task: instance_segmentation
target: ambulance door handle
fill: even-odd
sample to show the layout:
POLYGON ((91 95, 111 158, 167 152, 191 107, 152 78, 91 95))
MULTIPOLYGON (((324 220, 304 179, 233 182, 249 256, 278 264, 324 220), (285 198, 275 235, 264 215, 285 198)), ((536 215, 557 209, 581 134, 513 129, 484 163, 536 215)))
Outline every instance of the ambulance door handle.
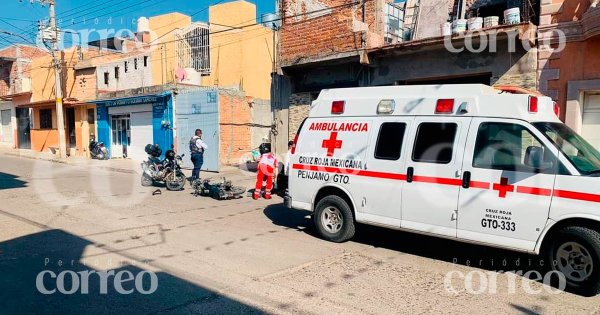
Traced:
POLYGON ((407 181, 408 183, 412 183, 413 182, 414 172, 414 168, 412 167, 408 167, 407 172, 407 181))
POLYGON ((463 188, 468 189, 470 186, 471 176, 471 172, 467 171, 465 171, 463 175, 462 186, 463 188))

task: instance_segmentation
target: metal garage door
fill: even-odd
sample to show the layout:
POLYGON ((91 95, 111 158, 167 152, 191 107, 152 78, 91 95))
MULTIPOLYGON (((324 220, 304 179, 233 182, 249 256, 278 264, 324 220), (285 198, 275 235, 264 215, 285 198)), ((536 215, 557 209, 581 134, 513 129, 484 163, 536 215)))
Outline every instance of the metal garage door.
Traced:
POLYGON ((11 143, 13 142, 13 136, 11 120, 11 110, 9 109, 7 110, 1 110, 0 113, 1 130, 0 131, 0 142, 4 142, 11 143))
POLYGON ((189 141, 194 134, 195 129, 202 129, 203 133, 203 140, 208 144, 208 149, 204 154, 204 162, 202 170, 209 171, 219 171, 220 161, 219 149, 220 137, 219 127, 218 94, 217 90, 203 90, 179 94, 176 103, 177 134, 179 154, 185 154, 184 163, 184 167, 189 168, 193 167, 190 158, 189 141))
MULTIPOLYGON (((147 155, 144 150, 147 144, 152 143, 153 135, 152 112, 133 112, 130 114, 131 132, 131 142, 128 151, 128 155, 131 159, 138 160, 144 160, 147 155)), ((164 152, 170 148, 163 148, 164 152)))
POLYGON ((591 143, 595 148, 600 149, 600 95, 592 95, 588 94, 585 98, 584 105, 583 124, 582 129, 582 133, 583 137, 591 143))

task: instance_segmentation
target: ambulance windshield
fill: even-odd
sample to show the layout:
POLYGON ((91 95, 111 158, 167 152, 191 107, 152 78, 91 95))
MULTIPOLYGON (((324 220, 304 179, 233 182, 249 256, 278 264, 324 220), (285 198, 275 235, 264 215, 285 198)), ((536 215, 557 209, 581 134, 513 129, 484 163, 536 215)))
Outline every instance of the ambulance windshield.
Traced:
POLYGON ((561 150, 582 175, 600 175, 600 152, 574 131, 562 123, 534 123, 533 125, 539 130, 561 150))

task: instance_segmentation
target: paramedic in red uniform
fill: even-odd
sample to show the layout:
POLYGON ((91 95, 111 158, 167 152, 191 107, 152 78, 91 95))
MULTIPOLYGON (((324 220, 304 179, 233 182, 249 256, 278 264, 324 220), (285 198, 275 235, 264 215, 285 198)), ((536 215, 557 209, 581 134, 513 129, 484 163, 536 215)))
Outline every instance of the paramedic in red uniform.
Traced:
POLYGON ((270 144, 263 144, 260 148, 261 156, 258 163, 258 169, 257 176, 253 198, 255 200, 259 199, 261 193, 263 181, 265 176, 267 177, 266 182, 265 192, 264 199, 271 199, 271 192, 273 185, 274 177, 276 176, 277 162, 275 155, 271 153, 270 144))

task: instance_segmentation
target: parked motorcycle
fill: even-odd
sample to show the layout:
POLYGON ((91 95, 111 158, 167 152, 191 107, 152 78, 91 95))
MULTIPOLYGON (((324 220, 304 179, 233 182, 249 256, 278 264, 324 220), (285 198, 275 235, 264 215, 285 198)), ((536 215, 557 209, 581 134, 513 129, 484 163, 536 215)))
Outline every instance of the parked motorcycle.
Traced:
POLYGON ((181 170, 183 163, 182 158, 186 155, 177 155, 174 150, 168 150, 165 154, 165 159, 160 161, 160 158, 162 151, 158 146, 150 144, 146 146, 145 150, 148 155, 148 160, 143 162, 141 165, 143 170, 141 181, 142 186, 151 186, 158 182, 164 182, 167 189, 172 191, 181 190, 184 188, 186 180, 185 176, 181 170))
POLYGON ((90 155, 92 159, 95 159, 104 160, 108 159, 108 155, 107 150, 103 142, 96 142, 94 137, 90 137, 89 149, 90 155))

